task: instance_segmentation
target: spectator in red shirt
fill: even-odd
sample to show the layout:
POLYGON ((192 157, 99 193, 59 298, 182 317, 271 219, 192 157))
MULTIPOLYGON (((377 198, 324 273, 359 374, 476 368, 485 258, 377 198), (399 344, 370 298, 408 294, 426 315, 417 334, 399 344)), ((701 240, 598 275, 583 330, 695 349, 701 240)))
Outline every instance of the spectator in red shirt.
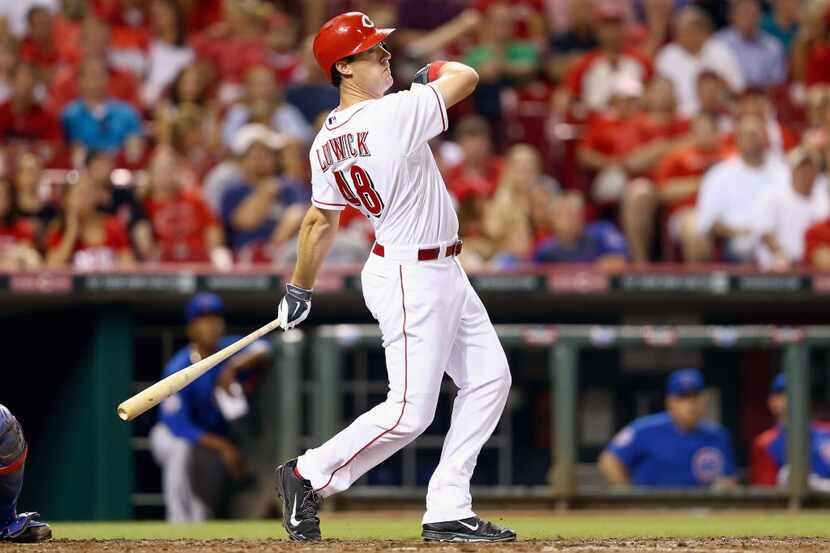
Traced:
POLYGON ((792 47, 792 75, 793 81, 802 87, 810 87, 817 84, 830 83, 830 24, 830 10, 825 2, 810 2, 804 9, 802 15, 802 25, 792 47))
POLYGON ((20 54, 21 59, 31 64, 37 68, 40 79, 46 82, 50 82, 54 68, 58 62, 58 50, 53 38, 53 24, 51 12, 45 7, 36 5, 30 9, 27 15, 28 31, 26 36, 21 43, 20 54))
POLYGON ((108 96, 126 102, 137 108, 142 107, 138 96, 140 88, 135 78, 130 72, 120 70, 114 67, 109 59, 110 30, 102 21, 89 16, 84 21, 82 35, 82 48, 77 59, 72 60, 57 71, 52 82, 49 93, 51 100, 48 107, 54 113, 60 113, 66 105, 75 100, 79 95, 79 84, 80 72, 83 60, 98 58, 107 60, 107 67, 109 75, 108 86, 108 96))
POLYGON ((607 107, 612 95, 612 84, 621 78, 634 80, 644 83, 650 80, 653 71, 651 62, 640 53, 627 45, 622 11, 612 4, 602 4, 597 10, 596 15, 598 48, 582 56, 567 74, 564 88, 557 96, 556 105, 558 110, 565 112, 574 102, 592 111, 602 110, 607 107))
POLYGON ((172 149, 162 147, 152 157, 149 167, 149 193, 144 205, 153 230, 155 246, 152 258, 164 262, 213 262, 218 268, 227 269, 233 263, 230 253, 224 246, 224 237, 222 229, 216 217, 195 189, 186 189, 179 177, 178 160, 172 149))
POLYGON ((463 160, 457 165, 449 169, 446 176, 446 180, 449 191, 457 197, 463 195, 462 191, 475 190, 477 194, 485 198, 491 197, 497 188, 501 175, 503 163, 500 157, 492 153, 492 144, 489 125, 486 120, 478 116, 468 116, 459 122, 456 128, 456 140, 463 154, 463 160))
POLYGON ((86 174, 82 174, 80 180, 69 189, 65 199, 65 214, 60 220, 53 224, 46 237, 47 251, 47 264, 51 267, 63 267, 70 266, 80 270, 108 270, 133 267, 135 261, 126 229, 117 217, 103 214, 96 209, 96 200, 93 186, 86 174))
MULTIPOLYGON (((673 243, 681 245, 684 261, 693 262, 704 260, 708 253, 708 242, 698 233, 694 213, 698 191, 703 176, 707 170, 723 158, 722 141, 714 120, 705 114, 694 118, 689 142, 677 145, 665 155, 654 170, 652 181, 642 179, 638 192, 642 197, 638 203, 631 205, 636 210, 629 215, 633 218, 638 217, 648 221, 653 221, 657 206, 665 208, 667 217, 666 222, 669 238, 673 243)), ((648 248, 651 235, 629 236, 630 244, 639 241, 639 248, 648 248)))
POLYGON ((198 57, 208 60, 214 65, 217 74, 224 81, 221 101, 235 101, 241 93, 240 85, 250 67, 265 64, 267 55, 266 28, 267 17, 270 13, 269 6, 258 0, 249 0, 244 2, 224 2, 225 16, 223 21, 206 30, 194 38, 193 45, 198 57))
POLYGON ((87 175, 82 174, 80 180, 71 187, 66 196, 64 216, 52 226, 46 236, 46 263, 51 267, 65 267, 70 266, 80 270, 108 270, 132 267, 135 263, 127 230, 118 218, 110 215, 104 215, 95 208, 95 191, 87 175))
POLYGON ((34 67, 27 63, 18 63, 15 67, 12 74, 12 96, 8 101, 0 103, 0 135, 5 141, 14 140, 59 142, 61 138, 61 130, 56 117, 42 106, 35 97, 36 77, 34 67))
POLYGON ((35 228, 25 219, 18 216, 15 211, 14 189, 8 180, 0 178, 0 270, 7 270, 24 269, 29 270, 36 269, 41 265, 42 259, 36 248, 35 228))

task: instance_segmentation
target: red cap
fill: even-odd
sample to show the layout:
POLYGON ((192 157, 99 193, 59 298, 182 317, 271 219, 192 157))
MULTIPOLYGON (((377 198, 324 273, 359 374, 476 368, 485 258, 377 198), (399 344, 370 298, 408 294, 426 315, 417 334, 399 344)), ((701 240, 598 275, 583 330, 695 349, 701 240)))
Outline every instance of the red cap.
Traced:
POLYGON ((314 40, 313 47, 314 54, 318 64, 327 76, 331 74, 331 70, 335 63, 339 60, 368 50, 387 38, 395 29, 377 29, 369 17, 361 12, 347 12, 331 19, 323 25, 314 40))

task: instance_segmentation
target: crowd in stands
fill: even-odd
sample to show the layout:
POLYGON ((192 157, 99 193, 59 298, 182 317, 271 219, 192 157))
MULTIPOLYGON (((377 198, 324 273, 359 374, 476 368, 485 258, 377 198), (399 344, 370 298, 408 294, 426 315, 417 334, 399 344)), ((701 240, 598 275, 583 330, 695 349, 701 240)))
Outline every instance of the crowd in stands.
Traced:
MULTIPOLYGON (((826 169, 830 151, 830 0, 91 0, 17 0, 0 4, 0 270, 69 267, 80 269, 129 268, 141 263, 210 263, 220 270, 254 263, 289 264, 295 254, 298 225, 310 199, 308 148, 323 118, 338 104, 338 92, 317 67, 310 49, 313 35, 326 19, 345 10, 364 10, 379 27, 397 27, 390 39, 397 90, 407 88, 418 68, 432 59, 459 59, 477 69, 481 81, 473 96, 452 110, 450 130, 432 146, 459 214, 464 264, 470 268, 504 269, 546 263, 594 263, 608 271, 647 262, 715 262, 753 264, 767 271, 803 266, 830 269, 830 201, 826 169)), ((371 225, 355 211, 348 211, 332 256, 343 262, 362 262, 373 240, 371 225)))

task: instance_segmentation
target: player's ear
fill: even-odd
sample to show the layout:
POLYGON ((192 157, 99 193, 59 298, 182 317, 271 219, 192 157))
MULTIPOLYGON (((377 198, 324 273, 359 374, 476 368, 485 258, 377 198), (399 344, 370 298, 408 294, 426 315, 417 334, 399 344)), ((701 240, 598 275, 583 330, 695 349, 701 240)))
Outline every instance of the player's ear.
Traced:
POLYGON ((353 76, 353 71, 350 62, 344 60, 340 60, 335 63, 335 71, 339 72, 343 76, 353 76))

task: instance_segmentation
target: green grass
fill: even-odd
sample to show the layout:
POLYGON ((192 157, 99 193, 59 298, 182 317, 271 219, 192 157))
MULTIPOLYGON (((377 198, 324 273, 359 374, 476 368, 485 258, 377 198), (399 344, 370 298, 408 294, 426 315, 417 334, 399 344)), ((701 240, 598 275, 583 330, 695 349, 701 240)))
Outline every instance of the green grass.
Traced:
MULTIPOLYGON (((679 537, 689 538, 694 537, 805 536, 830 537, 830 525, 827 513, 792 514, 780 511, 743 513, 708 511, 684 511, 680 512, 602 512, 566 514, 542 513, 532 515, 503 513, 490 519, 514 528, 522 538, 532 538, 679 537)), ((54 523, 53 527, 55 538, 76 539, 215 539, 224 538, 247 539, 284 539, 285 535, 277 521, 237 521, 196 524, 170 525, 160 522, 89 523, 54 523)), ((323 515, 323 536, 344 539, 415 539, 419 537, 421 515, 404 512, 385 515, 380 513, 356 513, 323 515)))

